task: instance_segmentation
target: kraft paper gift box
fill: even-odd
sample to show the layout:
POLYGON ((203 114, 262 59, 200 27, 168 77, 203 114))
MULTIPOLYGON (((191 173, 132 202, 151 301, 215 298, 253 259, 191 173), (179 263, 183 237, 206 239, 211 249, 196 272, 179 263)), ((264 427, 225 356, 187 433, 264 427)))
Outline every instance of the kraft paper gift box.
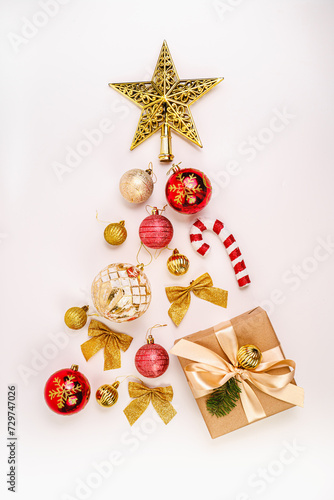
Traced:
MULTIPOLYGON (((222 322, 215 326, 205 330, 197 332, 182 338, 209 349, 227 361, 229 360, 219 343, 215 332, 219 332, 226 327, 232 325, 238 341, 238 348, 247 344, 252 344, 259 348, 265 357, 264 352, 281 346, 266 312, 262 308, 258 307, 226 322, 222 322)), ((240 399, 237 403, 236 406, 229 414, 222 417, 217 417, 209 413, 206 407, 206 401, 209 396, 203 396, 196 399, 199 408, 212 438, 216 438, 249 424, 244 408, 240 399)), ((297 387, 294 379, 290 382, 295 386, 289 389, 296 389, 296 404, 292 404, 273 397, 263 392, 252 384, 250 385, 262 406, 265 414, 262 418, 268 417, 288 409, 296 405, 303 406, 303 390, 297 387)), ((195 397, 195 391, 185 371, 186 366, 194 362, 190 359, 180 357, 178 352, 175 352, 195 397)), ((270 375, 282 375, 291 373, 289 367, 279 367, 269 371, 270 375)), ((175 342, 172 352, 180 341, 178 338, 175 342)), ((281 348, 280 355, 282 359, 286 359, 281 348)))

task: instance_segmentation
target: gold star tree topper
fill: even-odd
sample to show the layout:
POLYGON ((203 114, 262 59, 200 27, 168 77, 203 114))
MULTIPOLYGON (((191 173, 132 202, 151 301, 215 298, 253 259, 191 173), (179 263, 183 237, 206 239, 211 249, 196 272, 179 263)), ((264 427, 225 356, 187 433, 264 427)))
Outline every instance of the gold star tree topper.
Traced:
POLYGON ((161 151, 159 157, 160 161, 171 161, 173 157, 171 145, 171 128, 198 146, 203 147, 190 110, 191 105, 216 85, 221 82, 224 78, 213 78, 180 80, 166 42, 164 40, 151 82, 110 83, 109 86, 113 88, 139 106, 142 110, 137 129, 130 149, 132 150, 161 128, 161 151))

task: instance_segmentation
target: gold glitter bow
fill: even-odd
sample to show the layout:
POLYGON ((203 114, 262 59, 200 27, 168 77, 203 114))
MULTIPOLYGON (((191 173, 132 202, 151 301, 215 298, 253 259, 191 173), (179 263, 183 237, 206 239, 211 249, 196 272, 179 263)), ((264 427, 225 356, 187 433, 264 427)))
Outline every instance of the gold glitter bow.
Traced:
POLYGON ((88 336, 93 337, 81 345, 81 349, 86 360, 87 361, 102 348, 104 348, 104 370, 115 369, 121 367, 121 360, 120 349, 125 352, 129 347, 133 339, 132 337, 126 334, 112 331, 106 325, 99 321, 95 320, 91 320, 88 330, 88 336))
POLYGON ((227 302, 228 292, 219 288, 213 287, 213 282, 211 277, 207 272, 191 282, 189 286, 185 287, 177 286, 167 287, 165 288, 168 300, 173 304, 170 306, 168 313, 173 322, 178 326, 184 317, 190 305, 191 297, 190 292, 192 291, 197 297, 223 307, 227 308, 227 302))
POLYGON ((164 387, 150 388, 142 384, 134 382, 129 382, 128 389, 130 397, 135 398, 124 410, 124 412, 131 426, 135 423, 138 418, 144 413, 151 401, 154 408, 165 424, 168 424, 176 414, 176 412, 170 402, 173 398, 173 391, 172 386, 164 387))

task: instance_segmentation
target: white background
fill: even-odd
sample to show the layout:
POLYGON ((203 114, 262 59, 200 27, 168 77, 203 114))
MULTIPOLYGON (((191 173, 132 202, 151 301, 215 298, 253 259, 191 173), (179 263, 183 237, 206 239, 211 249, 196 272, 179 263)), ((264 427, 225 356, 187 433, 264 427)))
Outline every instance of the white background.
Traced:
POLYGON ((41 16, 43 0, 1 0, 1 223, 0 227, 1 303, 1 439, 0 448, 1 498, 12 498, 5 485, 8 468, 6 442, 6 385, 17 383, 18 462, 16 499, 35 499, 180 498, 232 500, 331 498, 333 461, 332 328, 334 245, 319 248, 319 242, 334 239, 333 218, 333 1, 259 0, 107 1, 63 1, 56 13, 41 16), (166 214, 174 224, 175 235, 172 243, 191 259, 189 274, 178 280, 166 271, 167 250, 146 271, 153 286, 153 300, 147 314, 131 324, 118 325, 118 329, 135 336, 131 347, 122 357, 122 369, 104 373, 102 351, 86 363, 79 347, 87 338, 87 327, 78 333, 67 330, 62 319, 67 307, 86 304, 93 277, 109 262, 134 262, 139 245, 138 226, 146 214, 144 206, 129 206, 119 195, 118 182, 122 173, 131 168, 145 168, 152 160, 158 180, 149 203, 163 207, 166 166, 158 164, 159 133, 130 153, 129 149, 141 111, 106 85, 110 82, 150 80, 163 40, 166 39, 181 78, 225 76, 225 80, 191 108, 204 146, 202 150, 173 134, 174 161, 206 171, 215 186, 215 197, 202 215, 221 218, 237 237, 253 282, 248 289, 239 290, 225 250, 214 235, 206 235, 213 248, 205 260, 195 254, 188 240, 189 227, 194 218, 178 215, 169 207, 166 214), (170 349, 177 338, 242 313, 258 305, 266 307, 287 357, 297 360, 296 381, 306 389, 305 409, 295 408, 212 441, 176 359, 172 358, 168 371, 151 385, 172 384, 177 415, 168 426, 154 420, 154 410, 151 406, 133 428, 139 437, 129 437, 131 429, 122 411, 129 401, 126 382, 119 387, 119 403, 108 411, 96 405, 94 394, 101 383, 112 382, 117 375, 135 374, 134 354, 144 342, 146 329, 156 323, 168 323, 168 327, 155 332, 155 341, 170 349), (43 388, 48 377, 55 371, 76 362, 91 382, 93 396, 83 412, 68 418, 53 414, 43 401, 43 388), (190 309, 179 328, 174 327, 167 315, 168 304, 163 287, 176 283, 184 285, 207 270, 217 285, 230 291, 227 311, 193 297, 190 309), (59 175, 59 163, 65 164, 69 148, 76 149, 86 132, 98 128, 105 119, 112 129, 76 166, 59 175), (103 227, 95 219, 96 209, 103 220, 125 220, 129 238, 120 248, 111 248, 103 239, 103 227), (123 457, 106 479, 96 475, 95 465, 109 460, 113 450, 123 457), (57 348, 49 336, 60 332, 67 346, 57 348), (288 445, 297 445, 296 455, 284 451, 288 445), (286 116, 283 121, 273 120, 278 111, 286 116), (256 147, 247 145, 256 138, 256 147))

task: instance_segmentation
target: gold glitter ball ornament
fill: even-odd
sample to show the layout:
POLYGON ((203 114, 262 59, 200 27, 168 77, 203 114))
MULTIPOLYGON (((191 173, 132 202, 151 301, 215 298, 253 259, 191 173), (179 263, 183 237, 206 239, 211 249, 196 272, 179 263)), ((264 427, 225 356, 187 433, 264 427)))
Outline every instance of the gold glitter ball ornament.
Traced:
POLYGON ((149 168, 148 170, 134 169, 128 171, 123 174, 120 180, 119 188, 122 195, 126 200, 130 202, 135 204, 142 203, 148 200, 151 195, 153 191, 154 186, 152 176, 152 169, 149 168))
POLYGON ((184 255, 180 254, 178 250, 174 248, 173 253, 167 260, 167 265, 168 271, 172 274, 176 276, 180 276, 185 274, 188 270, 189 268, 189 259, 184 255))
POLYGON ((102 270, 95 278, 93 282, 91 292, 94 305, 100 315, 112 321, 120 323, 133 320, 140 317, 148 309, 151 299, 151 288, 150 283, 146 275, 143 271, 143 265, 136 266, 126 263, 113 263, 102 270))
POLYGON ((120 245, 126 240, 127 236, 127 231, 124 225, 125 225, 125 221, 123 220, 118 223, 112 223, 107 226, 104 231, 104 237, 107 242, 111 245, 120 245))
POLYGON ((106 384, 101 386, 97 391, 96 394, 96 402, 103 407, 108 407, 108 408, 112 406, 117 402, 118 398, 118 393, 117 388, 119 387, 120 383, 117 381, 111 385, 106 384))
POLYGON ((261 363, 262 355, 261 351, 257 347, 253 345, 245 345, 240 347, 237 354, 237 360, 240 367, 247 369, 254 369, 261 363))
POLYGON ((84 327, 87 321, 87 312, 89 308, 88 306, 84 306, 82 307, 73 307, 67 310, 64 317, 65 324, 70 328, 76 330, 78 330, 84 327))

